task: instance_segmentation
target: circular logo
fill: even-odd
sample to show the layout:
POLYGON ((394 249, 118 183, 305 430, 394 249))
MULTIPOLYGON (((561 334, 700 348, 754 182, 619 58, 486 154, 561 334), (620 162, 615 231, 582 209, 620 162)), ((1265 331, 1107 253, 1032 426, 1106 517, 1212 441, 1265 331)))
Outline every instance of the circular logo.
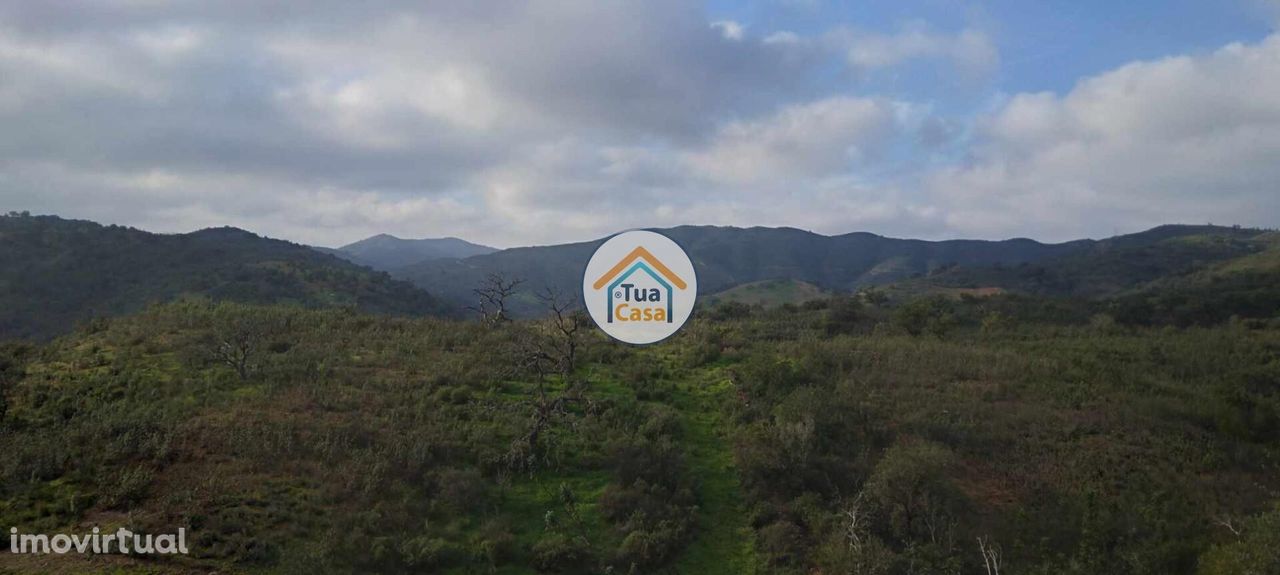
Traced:
POLYGON ((586 307, 596 324, 611 337, 631 344, 648 344, 662 340, 678 331, 690 316, 696 297, 696 278, 692 262, 682 248, 667 237, 651 231, 627 231, 610 238, 599 247, 588 262, 583 280, 583 294, 586 307))

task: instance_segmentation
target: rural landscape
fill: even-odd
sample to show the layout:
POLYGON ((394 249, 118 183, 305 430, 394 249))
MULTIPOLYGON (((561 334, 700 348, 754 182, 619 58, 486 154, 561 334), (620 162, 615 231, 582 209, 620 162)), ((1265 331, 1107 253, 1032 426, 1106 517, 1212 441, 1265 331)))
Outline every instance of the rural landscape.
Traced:
POLYGON ((0 0, 0 575, 1280 575, 1280 0, 376 0, 0 0))
POLYGON ((921 242, 861 234, 826 236, 791 229, 686 227, 660 230, 688 250, 704 290, 691 323, 662 344, 636 347, 608 340, 580 311, 579 273, 595 242, 501 250, 465 243, 374 238, 373 246, 321 250, 226 228, 170 235, 15 212, 0 218, 0 398, 0 524, 27 532, 84 533, 95 527, 159 533, 187 528, 191 554, 182 556, 0 554, 0 573, 502 573, 909 574, 1027 573, 1268 574, 1280 569, 1280 239, 1276 231, 1220 226, 1170 226, 1094 241, 921 242))

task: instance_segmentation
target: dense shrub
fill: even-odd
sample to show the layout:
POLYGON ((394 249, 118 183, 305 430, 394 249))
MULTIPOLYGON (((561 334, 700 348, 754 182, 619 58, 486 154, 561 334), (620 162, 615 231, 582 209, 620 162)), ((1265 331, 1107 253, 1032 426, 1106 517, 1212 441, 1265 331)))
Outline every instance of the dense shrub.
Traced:
POLYGON ((586 542, 580 538, 560 533, 551 532, 546 534, 534 544, 532 549, 535 565, 539 570, 549 572, 573 572, 595 562, 594 556, 586 542))
POLYGON ((854 332, 863 318, 863 309, 862 300, 856 296, 838 296, 830 299, 825 320, 825 330, 828 335, 845 334, 854 332))
POLYGON ((933 296, 916 299, 901 305, 893 312, 894 323, 909 334, 915 336, 926 334, 941 337, 956 326, 957 321, 954 312, 955 305, 951 300, 943 296, 933 296))

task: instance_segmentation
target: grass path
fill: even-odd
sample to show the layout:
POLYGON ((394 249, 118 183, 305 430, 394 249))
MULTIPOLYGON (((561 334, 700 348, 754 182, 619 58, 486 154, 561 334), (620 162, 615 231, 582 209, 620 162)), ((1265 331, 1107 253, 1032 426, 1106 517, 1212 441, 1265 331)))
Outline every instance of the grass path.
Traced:
MULTIPOLYGON (((687 469, 696 482, 700 506, 696 535, 669 570, 658 571, 694 575, 753 575, 759 571, 740 481, 736 469, 722 409, 726 402, 733 401, 732 389, 722 367, 711 367, 689 370, 671 367, 670 373, 676 374, 677 386, 666 403, 677 409, 681 417, 687 469)), ((534 479, 521 479, 508 489, 506 505, 516 518, 518 537, 525 546, 532 546, 542 531, 542 517, 548 509, 559 509, 558 487, 561 482, 568 483, 581 498, 584 517, 602 532, 608 531, 598 514, 597 505, 601 490, 608 481, 607 473, 595 472, 566 474, 545 473, 534 479)), ((607 366, 595 366, 589 378, 596 397, 634 397, 632 390, 620 382, 607 366)), ((535 572, 526 564, 505 566, 499 573, 515 575, 535 572)), ((673 367, 674 358, 655 352, 651 358, 673 367)))
POLYGON ((735 468, 721 408, 724 403, 732 400, 731 387, 721 370, 712 368, 695 371, 676 393, 673 402, 682 414, 689 469, 698 482, 700 504, 698 535, 677 561, 675 568, 677 573, 751 575, 758 571, 754 548, 740 481, 735 468))

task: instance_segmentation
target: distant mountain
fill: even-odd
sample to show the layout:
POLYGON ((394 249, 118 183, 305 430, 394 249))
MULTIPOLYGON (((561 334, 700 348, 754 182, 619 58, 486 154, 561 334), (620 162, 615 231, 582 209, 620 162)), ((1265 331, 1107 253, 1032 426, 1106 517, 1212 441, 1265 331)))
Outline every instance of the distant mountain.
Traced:
MULTIPOLYGON (((1040 261, 1082 250, 1095 243, 1087 240, 1050 245, 1027 239, 996 241, 967 240, 929 241, 888 238, 864 232, 827 236, 791 228, 683 226, 656 230, 674 240, 688 251, 697 271, 699 291, 703 294, 714 294, 739 285, 773 279, 786 279, 806 282, 824 290, 847 291, 864 286, 886 284, 954 266, 1014 265, 1040 261)), ((525 294, 513 304, 515 313, 534 313, 538 307, 532 291, 549 286, 576 297, 581 289, 581 273, 592 252, 604 239, 589 242, 509 249, 467 258, 428 261, 393 272, 456 305, 470 303, 471 292, 487 274, 498 273, 525 280, 525 294)))
POLYGON ((998 288, 1002 290, 1043 295, 1091 297, 1114 296, 1149 287, 1167 286, 1223 263, 1260 254, 1274 246, 1274 234, 1257 229, 1215 226, 1165 225, 1142 232, 1097 241, 1059 257, 1013 265, 963 265, 943 270, 914 282, 936 286, 968 288, 998 288))
POLYGON ((414 286, 301 245, 265 238, 234 228, 214 228, 186 234, 168 235, 154 234, 130 228, 46 216, 0 215, 0 337, 46 337, 65 332, 79 322, 95 316, 122 314, 138 310, 150 303, 188 294, 249 303, 291 303, 309 307, 348 306, 376 313, 407 314, 441 313, 442 308, 434 298, 414 286))
POLYGON ((332 254, 357 264, 383 271, 389 271, 431 260, 447 258, 463 258, 495 252, 496 248, 471 243, 461 239, 452 237, 433 239, 404 239, 386 234, 381 234, 338 248, 315 248, 321 251, 332 254))
MULTIPOLYGON (((187 234, 164 235, 49 216, 0 216, 0 337, 51 337, 90 317, 132 312, 152 302, 190 295, 252 303, 291 303, 308 307, 347 306, 373 312, 399 314, 457 313, 474 301, 472 291, 491 273, 524 280, 522 291, 510 303, 514 314, 528 316, 542 312, 536 292, 548 287, 578 299, 585 262, 603 240, 497 251, 458 240, 404 240, 382 235, 344 247, 343 257, 370 263, 361 265, 304 246, 266 238, 233 228, 208 229, 187 234), (430 259, 397 269, 396 264, 425 255, 430 259), (391 269, 399 280, 360 265, 391 269), (445 256, 470 252, 481 252, 467 257, 445 256)), ((1010 292, 1113 300, 1124 307, 1116 315, 1166 317, 1181 322, 1207 322, 1238 309, 1247 317, 1266 317, 1279 305, 1270 287, 1280 281, 1280 236, 1260 230, 1206 226, 1165 226, 1115 238, 1046 244, 1027 239, 927 241, 889 238, 867 233, 827 236, 790 228, 685 226, 657 230, 683 246, 692 258, 703 298, 765 303, 802 300, 831 292, 846 292, 869 286, 890 286, 895 298, 930 292, 989 294, 1010 292)))

